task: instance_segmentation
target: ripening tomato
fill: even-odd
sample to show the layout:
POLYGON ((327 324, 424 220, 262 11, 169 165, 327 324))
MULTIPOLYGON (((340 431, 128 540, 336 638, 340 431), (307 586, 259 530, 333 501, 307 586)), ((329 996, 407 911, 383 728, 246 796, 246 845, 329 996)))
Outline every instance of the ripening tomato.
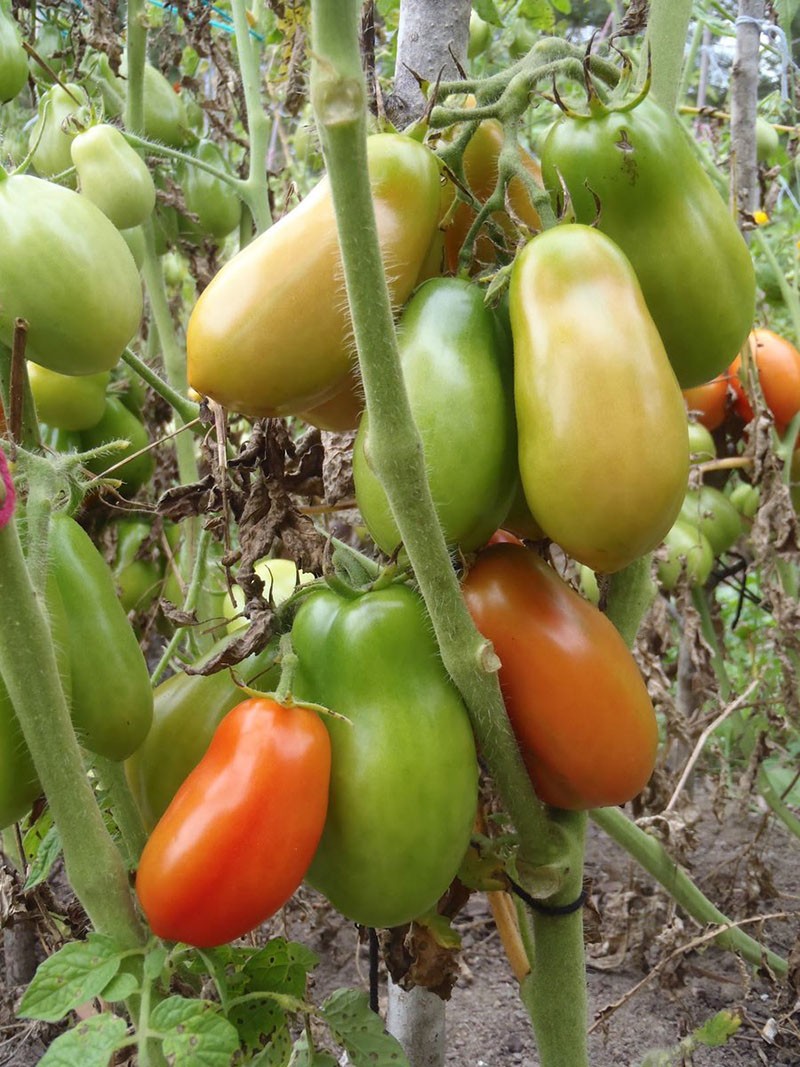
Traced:
POLYGON ((150 837, 142 854, 135 884, 140 902, 154 933, 161 937, 202 947, 218 946, 241 936, 275 913, 298 888, 315 854, 327 813, 330 772, 330 740, 318 714, 304 707, 282 705, 269 698, 253 698, 237 705, 221 722, 205 755, 184 781, 150 837))
POLYGON ((97 424, 103 415, 106 402, 106 388, 110 379, 109 371, 88 375, 64 375, 29 361, 28 366, 28 377, 36 408, 38 418, 50 426, 64 430, 77 431, 87 429, 97 424))
POLYGON ((727 409, 728 386, 730 379, 729 373, 723 373, 710 381, 690 389, 682 390, 688 412, 697 414, 698 422, 704 426, 710 431, 717 429, 724 421, 727 409))
MULTIPOLYGON (((756 369, 766 405, 773 415, 777 425, 781 430, 785 428, 800 408, 800 352, 791 342, 768 329, 755 329, 750 336, 749 343, 753 364, 756 369)), ((741 356, 737 356, 729 370, 732 386, 735 394, 734 409, 746 423, 753 418, 753 410, 740 379, 741 356)))
POLYGON ((478 629, 492 643, 501 663, 499 679, 508 716, 537 796, 549 805, 574 810, 622 804, 642 791, 653 770, 658 740, 657 722, 647 689, 631 653, 609 619, 563 581, 536 553, 514 545, 501 543, 481 553, 462 584, 466 604, 478 629))

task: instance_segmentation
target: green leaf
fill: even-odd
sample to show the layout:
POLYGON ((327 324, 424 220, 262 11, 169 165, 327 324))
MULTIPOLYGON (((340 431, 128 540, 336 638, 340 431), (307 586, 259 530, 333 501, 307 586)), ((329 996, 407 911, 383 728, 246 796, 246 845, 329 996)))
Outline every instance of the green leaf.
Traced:
POLYGON ((150 1018, 151 1028, 161 1034, 163 1045, 163 1053, 168 1058, 174 1056, 173 1067, 230 1067, 230 1061, 239 1046, 238 1034, 234 1026, 219 1013, 218 1005, 208 1001, 188 999, 176 996, 167 999, 156 1006, 150 1018))
POLYGON ((501 16, 499 14, 495 5, 494 0, 473 0, 473 8, 477 15, 486 22, 499 27, 503 25, 501 16))
POLYGON ((39 1062, 39 1067, 107 1067, 113 1053, 123 1047, 133 1043, 133 1039, 127 1036, 127 1025, 123 1019, 109 1013, 103 1013, 82 1021, 75 1027, 55 1039, 39 1062))
POLYGON ((708 1047, 719 1047, 725 1045, 730 1038, 734 1035, 741 1025, 741 1018, 735 1013, 724 1010, 715 1015, 699 1028, 693 1032, 692 1036, 697 1044, 708 1047))
POLYGON ((104 935, 92 933, 85 942, 71 942, 40 965, 21 1002, 18 1014, 22 1017, 56 1022, 71 1010, 100 994, 107 987, 118 971, 122 960, 122 955, 116 942, 104 935))
POLYGON ((321 1013, 339 1043, 345 1048, 354 1067, 409 1067, 408 1061, 398 1041, 386 1032, 379 1016, 370 1010, 368 994, 360 991, 343 989, 335 992, 322 1004, 321 1013))
MULTIPOLYGON (((47 879, 57 858, 61 851, 61 841, 59 833, 55 825, 51 824, 36 846, 35 851, 22 892, 30 890, 47 879)), ((39 820, 26 835, 24 844, 26 853, 29 853, 29 837, 32 843, 36 839, 31 837, 39 823, 39 820)))
POLYGON ((285 1023, 280 1029, 273 1033, 268 1045, 259 1052, 248 1062, 254 1067, 288 1067, 292 1054, 292 1038, 285 1023))
POLYGON ((450 918, 437 912, 435 907, 415 919, 415 924, 426 927, 430 932, 433 938, 440 947, 447 949, 459 949, 461 945, 461 935, 452 927, 450 918))
POLYGON ((110 1003, 115 1003, 125 1000, 139 989, 139 983, 133 973, 123 971, 117 974, 106 987, 102 990, 101 995, 103 999, 110 1003))
POLYGON ((567 15, 571 13, 571 0, 550 0, 553 7, 559 12, 567 15))
POLYGON ((521 0, 518 11, 529 23, 531 28, 548 31, 554 27, 555 19, 553 9, 550 5, 549 0, 521 0))
POLYGON ((144 963, 144 976, 146 980, 152 981, 158 978, 162 972, 168 956, 168 953, 165 947, 159 943, 154 943, 152 948, 149 949, 145 956, 144 963))
POLYGON ((338 1067, 336 1058, 328 1053, 309 1050, 306 1036, 304 1033, 295 1044, 289 1067, 338 1067))
POLYGON ((248 977, 250 989, 254 991, 267 991, 286 994, 301 998, 305 996, 307 975, 319 962, 318 957, 311 950, 300 944, 289 942, 282 938, 275 938, 268 942, 266 946, 250 958, 243 970, 248 977))
POLYGON ((228 1019, 236 1027, 240 1042, 249 1050, 261 1049, 266 1039, 272 1041, 286 1024, 286 1015, 279 1005, 265 997, 264 999, 248 1000, 233 1005, 227 1012, 228 1019))

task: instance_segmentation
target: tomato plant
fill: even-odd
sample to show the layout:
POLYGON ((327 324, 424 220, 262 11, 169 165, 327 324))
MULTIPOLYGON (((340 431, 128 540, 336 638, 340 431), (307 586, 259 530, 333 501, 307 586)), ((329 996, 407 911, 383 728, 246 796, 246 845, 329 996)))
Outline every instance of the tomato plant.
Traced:
MULTIPOLYGON (((512 358, 505 330, 484 302, 481 290, 466 280, 448 278, 425 281, 408 303, 397 329, 402 371, 413 415, 422 440, 431 491, 447 541, 469 551, 484 543, 507 515, 517 476, 516 439, 511 380, 512 358)), ((385 493, 369 465, 369 422, 367 414, 362 417, 353 452, 353 469, 357 502, 373 539, 384 552, 391 555, 400 545, 400 536, 385 493)))
POLYGON ((450 884, 467 849, 475 813, 477 794, 477 767, 472 732, 462 700, 444 670, 421 598, 406 585, 396 585, 347 598, 327 589, 310 595, 297 613, 291 636, 299 663, 292 690, 295 698, 321 703, 351 720, 325 718, 333 747, 329 814, 322 838, 307 878, 344 916, 368 926, 392 927, 409 921, 431 907, 450 884))
POLYGON ((515 401, 519 438, 519 464, 523 490, 532 516, 546 534, 580 562, 607 573, 618 570, 659 543, 678 514, 689 474, 686 414, 679 387, 628 260, 609 238, 589 227, 577 224, 548 230, 533 239, 516 258, 511 277, 510 304, 515 366, 515 401))
POLYGON ((635 661, 611 622, 567 584, 531 550, 503 543, 482 552, 462 583, 466 604, 479 631, 491 641, 501 662, 499 677, 506 710, 537 796, 550 805, 575 810, 625 803, 644 789, 654 767, 658 733, 653 707, 635 661))
POLYGON ((204 756, 183 783, 153 831, 142 854, 136 878, 137 894, 153 931, 161 937, 204 947, 219 945, 244 935, 279 909, 299 886, 316 850, 326 817, 331 760, 329 737, 317 713, 301 706, 284 706, 269 698, 254 698, 238 704, 220 723, 204 756))

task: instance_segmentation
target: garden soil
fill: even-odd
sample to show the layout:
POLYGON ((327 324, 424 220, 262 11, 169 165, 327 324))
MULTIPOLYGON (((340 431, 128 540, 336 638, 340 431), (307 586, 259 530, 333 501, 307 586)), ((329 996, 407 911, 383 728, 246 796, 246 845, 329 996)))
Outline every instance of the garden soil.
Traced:
MULTIPOLYGON (((661 1067, 760 1067, 800 1067, 800 844, 775 820, 752 806, 736 805, 719 821, 712 811, 712 798, 705 797, 685 860, 698 885, 736 920, 765 914, 786 916, 745 928, 770 948, 794 960, 794 983, 778 983, 710 944, 686 949, 705 932, 673 906, 665 894, 622 851, 591 826, 587 862, 591 901, 586 911, 590 1022, 598 1022, 590 1037, 591 1067, 638 1067, 654 1049, 675 1050, 681 1040, 720 1011, 736 1012, 743 1021, 727 1044, 651 1062, 661 1067)), ((463 939, 458 980, 446 1008, 447 1067, 535 1067, 539 1064, 527 1019, 485 897, 475 894, 454 922, 463 939)), ((368 949, 355 926, 340 919, 320 897, 304 888, 261 935, 286 935, 307 944, 321 956, 309 992, 316 1003, 339 987, 368 989, 368 949)), ((0 1067, 33 1067, 59 1028, 15 1020, 12 1008, 21 991, 2 986, 6 974, 0 967, 0 1067)), ((380 968, 380 1001, 385 1012, 386 975, 380 968)))

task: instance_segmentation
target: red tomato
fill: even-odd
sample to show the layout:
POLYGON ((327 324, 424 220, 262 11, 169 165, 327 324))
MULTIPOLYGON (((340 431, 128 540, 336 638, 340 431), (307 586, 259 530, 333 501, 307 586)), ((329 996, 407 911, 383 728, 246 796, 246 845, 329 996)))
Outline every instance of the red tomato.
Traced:
POLYGON ((499 529, 487 540, 487 545, 501 544, 505 543, 512 544, 525 547, 523 541, 513 533, 503 529, 499 529))
POLYGON ((708 382, 690 389, 682 390, 688 411, 698 413, 697 421, 711 431, 719 427, 726 417, 728 385, 730 378, 729 373, 723 373, 708 382))
MULTIPOLYGON (((756 329, 750 336, 750 348, 766 404, 779 427, 785 427, 800 408, 800 352, 786 339, 767 329, 756 329)), ((735 394, 734 409, 746 423, 753 418, 753 410, 739 378, 742 357, 737 356, 730 368, 731 381, 735 394)))
POLYGON ((136 880, 137 894, 151 927, 158 936, 202 947, 216 946, 242 936, 276 912, 299 886, 314 856, 326 819, 330 771, 330 744, 328 732, 317 714, 300 706, 283 706, 268 698, 256 698, 241 703, 223 718, 204 757, 184 782, 156 826, 143 851, 136 880))
POLYGON ((535 552, 504 543, 483 551, 465 579, 463 590, 468 609, 481 633, 492 642, 501 662, 499 677, 507 712, 534 788, 541 800, 556 807, 577 810, 625 803, 641 791, 652 773, 659 735, 653 707, 634 659, 611 621, 569 587, 535 552))

